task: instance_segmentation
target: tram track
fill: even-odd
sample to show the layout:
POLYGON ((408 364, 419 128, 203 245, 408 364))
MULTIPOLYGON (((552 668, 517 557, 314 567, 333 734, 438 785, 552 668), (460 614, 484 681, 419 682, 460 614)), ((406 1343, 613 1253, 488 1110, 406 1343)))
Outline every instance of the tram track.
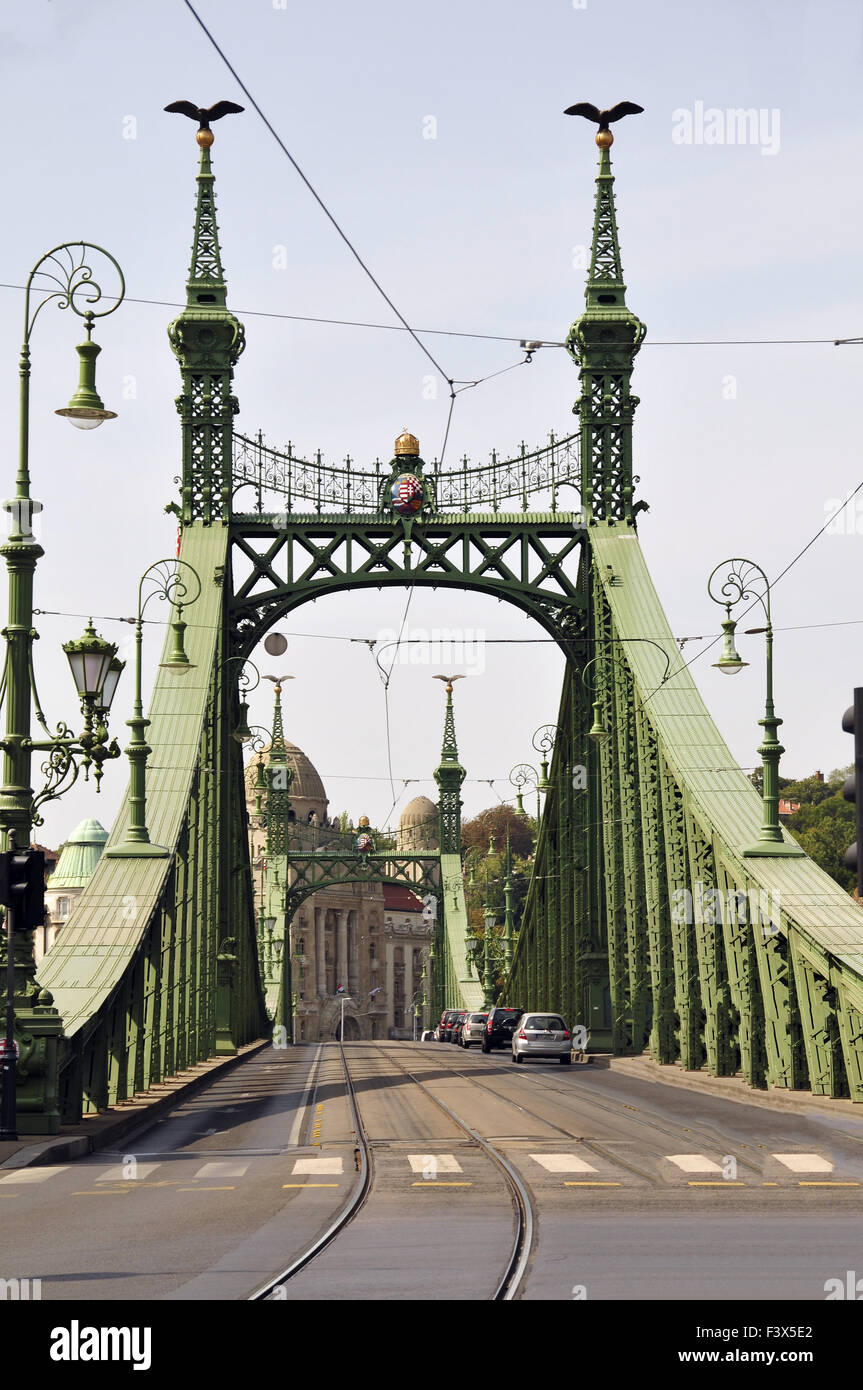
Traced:
MULTIPOLYGON (((343 1046, 339 1043, 339 1051, 343 1069, 346 1093, 356 1145, 354 1151, 358 1164, 357 1180, 346 1202, 329 1225, 300 1255, 295 1257, 288 1266, 249 1295, 246 1301, 274 1301, 285 1285, 327 1248, 351 1222, 364 1205, 372 1185, 373 1169, 372 1150, 364 1129, 343 1046)), ((321 1064, 326 1049, 322 1049, 316 1060, 316 1073, 311 1089, 313 1106, 316 1096, 321 1064)))
MULTIPOLYGON (((503 1269, 489 1301, 511 1301, 517 1296, 527 1270, 533 1248, 536 1226, 531 1196, 522 1178, 508 1160, 433 1092, 425 1083, 391 1054, 385 1053, 387 1063, 398 1070, 442 1112, 470 1144, 486 1156, 503 1179, 510 1199, 513 1222, 512 1243, 503 1269)), ((355 1141, 355 1155, 358 1166, 357 1180, 346 1202, 324 1231, 284 1268, 251 1293, 245 1301, 274 1301, 282 1297, 285 1286, 305 1269, 334 1242, 356 1218, 373 1192, 374 1182, 373 1151, 376 1141, 370 1138, 366 1130, 344 1047, 338 1043, 346 1094, 355 1141)), ((318 1059, 318 1070, 311 1088, 313 1106, 320 1073, 321 1054, 318 1059)))
POLYGON ((516 1218, 513 1245, 509 1261, 492 1297, 492 1301, 513 1301, 524 1278, 531 1255, 535 1232, 534 1211, 529 1191, 515 1168, 486 1140, 462 1119, 392 1054, 385 1053, 389 1061, 396 1066, 428 1096, 436 1106, 486 1154, 502 1173, 510 1193, 516 1218))
MULTIPOLYGON (((566 1140, 579 1143, 599 1157, 604 1158, 640 1177, 654 1187, 661 1188, 665 1185, 654 1174, 637 1167, 603 1145, 563 1127, 534 1111, 462 1068, 461 1059, 457 1057, 455 1066, 443 1063, 448 1073, 472 1083, 487 1094, 504 1103, 511 1106, 550 1129, 555 1130, 566 1140)), ((545 1077, 529 1077, 514 1068, 512 1079, 526 1085, 537 1086, 553 1095, 571 1100, 584 1099, 593 1107, 618 1119, 630 1119, 622 1112, 629 1110, 638 1114, 638 1123, 678 1143, 683 1132, 695 1142, 716 1143, 716 1135, 706 1135, 704 1130, 694 1126, 682 1126, 677 1130, 661 1122, 650 1114, 623 1102, 610 1104, 591 1096, 582 1098, 574 1095, 568 1086, 555 1084, 545 1077)), ((746 1157, 738 1157, 738 1165, 760 1176, 760 1168, 746 1157)))

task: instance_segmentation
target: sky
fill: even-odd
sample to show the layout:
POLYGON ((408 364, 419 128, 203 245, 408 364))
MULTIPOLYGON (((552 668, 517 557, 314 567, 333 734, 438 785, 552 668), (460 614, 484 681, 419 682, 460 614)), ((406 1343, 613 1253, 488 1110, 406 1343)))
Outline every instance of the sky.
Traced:
MULTIPOLYGON (((645 111, 618 124, 612 153, 627 301, 649 330, 635 367, 635 460, 641 544, 676 637, 715 636, 721 616, 705 590, 711 569, 728 556, 750 557, 775 579, 863 479, 858 413, 863 344, 832 345, 863 333, 861 143, 862 0, 669 0, 657 7, 630 0, 439 0, 439 4, 197 0, 196 9, 320 196, 411 326, 512 338, 423 337, 445 375, 467 382, 510 370, 458 395, 445 461, 510 454, 572 429, 578 372, 562 348, 546 347, 521 366, 520 338, 560 341, 582 309, 597 164, 592 125, 561 113, 574 102, 636 101, 645 111), (758 113, 742 140, 728 111, 758 113)), ((118 418, 91 432, 76 431, 53 413, 74 391, 79 321, 48 306, 32 340, 31 471, 45 553, 36 573, 37 679, 48 722, 78 724, 75 694, 61 649, 88 616, 130 658, 132 629, 114 620, 133 613, 138 579, 151 562, 174 554, 180 431, 174 402, 181 380, 165 331, 184 293, 193 223, 197 150, 192 122, 162 110, 169 101, 234 99, 248 109, 217 124, 212 154, 229 305, 246 324, 247 346, 236 371, 237 430, 334 461, 387 459, 402 427, 419 436, 424 459, 440 455, 449 404, 445 382, 407 333, 265 315, 398 323, 250 105, 183 0, 31 0, 0 5, 0 60, 8 116, 0 129, 5 205, 0 305, 0 424, 10 495, 17 453, 17 364, 27 272, 44 252, 68 239, 104 245, 124 268, 128 300, 99 326, 98 389, 118 418)), ((387 823, 414 794, 433 794, 443 723, 442 667, 420 639, 459 629, 468 644, 455 697, 466 816, 511 797, 510 768, 539 761, 531 736, 556 717, 564 671, 559 651, 520 610, 471 593, 414 592, 387 703, 369 643, 402 626, 406 594, 393 590, 340 595, 299 609, 279 626, 290 644, 283 658, 255 655, 262 672, 286 673, 285 730, 320 770, 333 809, 387 823)), ((853 748, 840 719, 863 675, 863 492, 773 588, 776 702, 789 777, 848 764, 853 748)), ((732 682, 713 669, 707 641, 687 641, 683 650, 711 713, 743 767, 756 764, 764 690, 763 637, 739 637, 749 669, 732 682)), ((100 796, 83 783, 47 809, 35 839, 55 846, 87 815, 110 827, 126 782, 126 767, 108 763, 100 796)), ((130 662, 115 700, 112 727, 124 744, 133 691, 130 662)), ((151 687, 162 635, 146 629, 144 683, 151 687)), ((252 719, 270 723, 270 685, 251 695, 252 719)))

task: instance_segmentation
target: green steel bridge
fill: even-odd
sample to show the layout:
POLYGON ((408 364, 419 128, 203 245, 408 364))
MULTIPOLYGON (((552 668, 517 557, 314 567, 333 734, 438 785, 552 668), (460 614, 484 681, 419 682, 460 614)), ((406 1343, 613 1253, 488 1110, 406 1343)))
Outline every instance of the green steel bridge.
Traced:
MULTIPOLYGON (((21 1128, 53 1133, 60 1121, 113 1104, 204 1058, 233 1053, 287 1016, 284 979, 260 958, 248 835, 237 673, 267 631, 303 603, 346 589, 419 586, 475 590, 518 606, 556 640, 567 658, 553 755, 531 882, 502 999, 528 1007, 555 1007, 590 1030, 591 1047, 651 1054, 658 1062, 742 1077, 751 1087, 783 1087, 863 1101, 863 911, 804 854, 746 854, 760 832, 763 800, 734 761, 682 662, 639 546, 633 470, 631 373, 646 330, 625 302, 608 139, 601 145, 586 304, 566 342, 579 371, 578 431, 534 451, 446 470, 409 455, 360 469, 351 459, 336 467, 234 433, 233 371, 244 346, 244 328, 227 306, 208 145, 201 147, 192 259, 185 306, 168 330, 181 372, 180 557, 201 576, 202 594, 185 612, 190 672, 159 670, 149 710, 148 825, 167 857, 104 856, 35 983, 58 1048, 58 1085, 48 1064, 24 1069, 19 1086, 21 1128), (392 486, 408 473, 418 510, 395 507, 392 486), (607 738, 588 737, 598 718, 607 738)), ((382 879, 429 886, 440 897, 428 989, 431 1018, 444 1006, 480 1007, 483 991, 471 968, 460 846, 460 767, 450 696, 437 778, 440 794, 439 852, 413 858, 344 837, 305 857, 278 836, 279 797, 267 788, 271 867, 280 865, 286 915, 326 884, 382 879)), ((129 815, 127 797, 107 849, 123 841, 129 815)))

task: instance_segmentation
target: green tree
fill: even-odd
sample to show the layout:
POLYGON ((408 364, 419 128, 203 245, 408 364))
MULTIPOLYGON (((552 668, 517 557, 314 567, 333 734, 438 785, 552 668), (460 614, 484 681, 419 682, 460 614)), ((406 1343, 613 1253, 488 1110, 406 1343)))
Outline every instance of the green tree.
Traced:
POLYGON ((843 799, 842 790, 845 779, 853 769, 849 768, 833 770, 825 780, 814 775, 795 781, 781 781, 781 799, 801 802, 799 809, 785 819, 785 823, 800 845, 813 860, 842 887, 849 892, 856 886, 856 876, 843 865, 844 853, 856 837, 855 810, 853 805, 843 799))
POLYGON ((471 850, 486 853, 491 839, 495 852, 501 855, 505 854, 507 830, 509 830, 511 848, 514 856, 532 856, 536 833, 536 822, 528 816, 521 815, 511 806, 502 804, 481 812, 476 816, 462 824, 462 847, 464 851, 471 850))

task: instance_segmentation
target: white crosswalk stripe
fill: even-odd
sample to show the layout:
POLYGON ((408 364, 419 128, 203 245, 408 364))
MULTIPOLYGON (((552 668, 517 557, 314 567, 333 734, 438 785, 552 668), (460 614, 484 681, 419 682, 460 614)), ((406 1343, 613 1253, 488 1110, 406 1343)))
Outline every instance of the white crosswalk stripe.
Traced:
POLYGON ((683 1171, 689 1173, 723 1173, 720 1165, 701 1154, 666 1155, 667 1160, 674 1164, 683 1171))
POLYGON ((784 1154, 777 1153, 770 1156, 793 1172, 804 1173, 816 1172, 829 1173, 833 1171, 833 1164, 819 1155, 811 1154, 788 1153, 784 1154))
POLYGON ((95 1179, 96 1183, 104 1182, 141 1181, 149 1177, 160 1165, 159 1163, 136 1163, 133 1168, 127 1163, 111 1166, 95 1179))
POLYGON ((248 1162, 217 1161, 204 1164, 194 1175, 196 1179, 206 1178, 243 1177, 250 1166, 248 1162))
POLYGON ((11 1172, 0 1178, 0 1183, 7 1184, 34 1184, 43 1182, 54 1176, 67 1171, 66 1166, 47 1166, 45 1167, 27 1168, 11 1172))
POLYGON ((413 1173, 423 1174, 431 1172, 458 1173, 464 1171, 452 1153, 428 1155, 407 1155, 413 1173))
POLYGON ((599 1171, 598 1169, 579 1157, 571 1154, 530 1154, 531 1159, 551 1173, 594 1173, 599 1171))
POLYGON ((343 1174, 343 1162, 341 1156, 323 1157, 301 1158, 296 1160, 293 1169, 293 1174, 343 1174))

